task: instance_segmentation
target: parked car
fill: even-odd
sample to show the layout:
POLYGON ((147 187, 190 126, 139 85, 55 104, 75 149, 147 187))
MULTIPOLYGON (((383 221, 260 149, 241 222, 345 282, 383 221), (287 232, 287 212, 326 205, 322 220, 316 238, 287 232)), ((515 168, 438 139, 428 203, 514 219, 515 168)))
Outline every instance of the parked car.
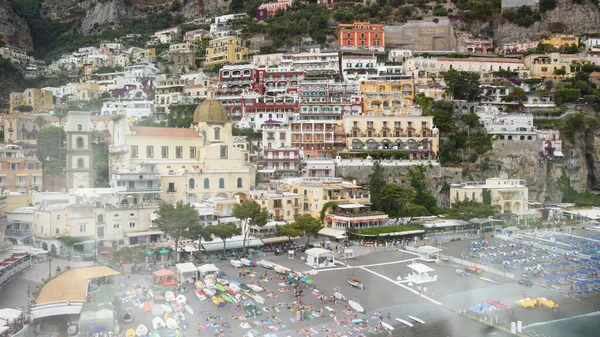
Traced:
POLYGON ((534 284, 534 282, 528 279, 522 279, 518 281, 518 284, 528 287, 532 287, 534 284))

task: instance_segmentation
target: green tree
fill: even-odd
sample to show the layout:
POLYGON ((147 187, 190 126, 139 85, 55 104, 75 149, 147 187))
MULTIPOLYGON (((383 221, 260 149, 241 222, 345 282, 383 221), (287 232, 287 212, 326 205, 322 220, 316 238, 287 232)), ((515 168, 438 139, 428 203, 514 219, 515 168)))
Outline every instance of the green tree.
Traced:
POLYGON ((157 215, 156 223, 161 231, 175 240, 175 249, 176 255, 175 260, 178 261, 178 244, 181 238, 198 239, 199 226, 201 227, 199 215, 198 211, 189 203, 185 203, 180 200, 175 204, 163 202, 155 212, 157 215))
POLYGON ((495 214, 496 212, 494 208, 490 205, 486 205, 482 203, 472 200, 467 199, 455 202, 448 211, 448 217, 467 221, 476 218, 486 218, 495 214))
POLYGON ((425 94, 421 93, 420 93, 415 96, 414 103, 416 105, 418 105, 422 107, 423 113, 421 113, 425 116, 429 116, 432 114, 433 100, 432 98, 425 96, 425 94))
POLYGON ((560 68, 558 68, 554 70, 554 74, 559 76, 563 76, 566 75, 566 69, 560 68))
POLYGON ((34 121, 35 126, 36 125, 38 130, 40 130, 45 127, 48 123, 44 117, 40 115, 39 117, 38 115, 34 121))
POLYGON ((20 105, 16 107, 13 109, 20 112, 29 112, 33 111, 33 107, 28 105, 20 105))
POLYGON ((268 212, 266 208, 262 208, 256 201, 252 200, 246 200, 239 204, 234 207, 232 215, 237 218, 241 220, 242 225, 243 241, 242 249, 244 254, 246 253, 246 240, 250 227, 263 227, 266 225, 268 218, 268 212))
POLYGON ((381 189, 385 186, 386 182, 384 176, 384 169, 379 161, 374 161, 371 174, 369 174, 368 179, 368 184, 370 193, 370 197, 372 205, 375 210, 382 210, 381 189))
POLYGON ((307 238, 307 246, 310 241, 310 236, 317 236, 322 227, 318 219, 315 218, 310 215, 306 214, 295 217, 294 221, 290 225, 296 229, 304 234, 307 238))
POLYGON ((220 238, 223 242, 223 258, 226 254, 226 240, 232 238, 232 237, 241 233, 241 229, 237 227, 234 223, 223 223, 215 225, 210 226, 206 229, 213 235, 220 238))
POLYGON ((465 114, 460 117, 460 121, 466 125, 469 130, 472 129, 476 128, 480 126, 480 117, 476 113, 470 112, 472 113, 465 114))
POLYGON ((486 205, 491 206, 492 201, 492 197, 491 192, 489 189, 484 189, 482 190, 482 194, 483 204, 486 205))
POLYGON ((581 92, 580 89, 568 88, 560 88, 562 89, 557 89, 557 104, 570 103, 572 103, 578 101, 581 96, 581 92))
POLYGON ((416 194, 414 200, 414 204, 422 206, 431 214, 435 214, 437 205, 437 201, 435 197, 427 190, 427 186, 425 174, 427 169, 424 165, 416 165, 408 170, 408 175, 410 182, 411 186, 415 191, 416 194))
POLYGON ((443 77, 446 83, 447 91, 451 94, 453 98, 459 100, 474 101, 477 97, 479 93, 480 79, 480 74, 473 72, 458 71, 452 70, 447 72, 443 73, 443 77))
POLYGON ((37 142, 39 148, 37 152, 37 157, 43 162, 48 161, 46 160, 56 159, 60 161, 64 161, 65 159, 62 149, 65 146, 63 141, 65 138, 63 129, 58 127, 49 125, 50 126, 45 127, 38 131, 37 142))
POLYGON ((69 260, 70 260, 73 250, 73 246, 86 240, 88 238, 82 237, 75 237, 67 235, 63 235, 61 236, 57 236, 56 239, 57 240, 63 244, 67 249, 67 255, 69 260))
POLYGON ((56 181, 56 179, 64 177, 65 173, 64 161, 56 159, 50 159, 52 160, 47 160, 43 162, 43 167, 42 169, 44 177, 51 179, 51 185, 50 189, 54 192, 56 181))
POLYGON ((454 113, 455 108, 453 103, 449 101, 441 100, 439 101, 435 101, 432 106, 433 118, 434 125, 442 132, 449 132, 453 131, 456 127, 454 113))
POLYGON ((276 225, 277 233, 282 236, 286 236, 291 244, 292 237, 293 238, 303 236, 304 232, 296 227, 292 224, 278 225, 276 225))
POLYGON ((403 188, 396 184, 392 183, 387 183, 381 190, 381 198, 383 209, 390 217, 394 217, 398 219, 404 214, 405 207, 413 203, 416 195, 414 191, 415 190, 403 188))

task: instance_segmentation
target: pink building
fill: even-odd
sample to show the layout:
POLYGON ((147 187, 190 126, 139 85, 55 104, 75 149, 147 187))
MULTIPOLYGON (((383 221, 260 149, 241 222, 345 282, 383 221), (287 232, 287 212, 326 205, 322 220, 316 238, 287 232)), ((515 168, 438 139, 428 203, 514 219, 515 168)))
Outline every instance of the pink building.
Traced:
POLYGON ((278 10, 285 11, 288 7, 292 7, 293 1, 289 0, 278 0, 280 1, 267 3, 261 5, 257 8, 256 19, 261 21, 261 19, 275 14, 278 10))
POLYGON ((496 53, 499 55, 518 55, 523 53, 528 50, 537 48, 539 41, 530 41, 528 42, 524 42, 508 43, 498 47, 496 53))
POLYGON ((463 53, 486 54, 494 52, 493 39, 487 37, 468 35, 464 35, 459 37, 458 47, 458 51, 463 53))

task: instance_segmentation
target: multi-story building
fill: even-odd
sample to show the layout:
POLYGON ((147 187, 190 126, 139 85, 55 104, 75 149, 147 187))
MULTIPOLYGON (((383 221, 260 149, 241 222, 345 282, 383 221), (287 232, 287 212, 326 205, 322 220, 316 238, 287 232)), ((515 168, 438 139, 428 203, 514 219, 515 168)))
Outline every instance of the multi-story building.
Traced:
POLYGON ((272 148, 276 149, 283 148, 291 148, 291 132, 289 124, 276 123, 267 121, 260 126, 259 129, 262 130, 262 143, 261 143, 264 148, 272 148))
POLYGON ((372 24, 368 21, 356 21, 350 24, 338 24, 338 46, 343 49, 363 49, 383 50, 385 46, 385 34, 383 25, 376 24, 372 24))
POLYGON ((335 171, 336 165, 333 160, 302 160, 302 166, 301 177, 335 177, 335 171))
POLYGON ((549 44, 557 48, 559 48, 563 46, 579 46, 579 37, 574 35, 563 34, 559 34, 550 37, 541 39, 540 43, 547 44, 549 44))
POLYGON ((15 92, 10 92, 10 112, 12 113, 17 111, 16 108, 20 106, 24 106, 31 107, 33 113, 46 112, 52 110, 53 106, 53 96, 51 91, 33 88, 27 88, 23 93, 15 92))
POLYGON ((543 157, 560 157, 564 156, 562 152, 562 142, 559 130, 536 130, 536 138, 538 142, 538 146, 540 153, 543 157))
POLYGON ((476 113, 477 113, 488 134, 497 136, 500 140, 536 140, 536 130, 533 124, 533 115, 529 114, 514 114, 502 113, 495 109, 476 109, 476 113))
POLYGON ((176 39, 180 37, 181 37, 181 28, 179 27, 171 27, 173 28, 169 28, 155 32, 152 36, 153 41, 156 43, 165 44, 169 44, 176 39))
POLYGON ((288 68, 313 74, 334 74, 339 72, 339 54, 336 52, 321 52, 320 48, 316 48, 308 52, 289 54, 283 54, 281 57, 281 65, 288 68))
POLYGON ((42 186, 42 166, 39 160, 34 156, 28 156, 21 146, 10 144, 0 145, 0 191, 7 191, 27 193, 32 190, 41 190, 42 186))
POLYGON ((523 61, 525 66, 529 71, 530 78, 555 78, 570 77, 574 76, 576 72, 580 71, 583 64, 584 64, 590 61, 587 57, 574 54, 568 54, 552 53, 548 54, 532 54, 524 57, 523 61), (557 70, 563 70, 565 71, 564 75, 556 75, 557 70))
POLYGON ((32 56, 28 56, 25 50, 17 47, 7 45, 0 47, 0 56, 4 58, 8 59, 15 63, 26 65, 34 61, 34 59, 32 56))
POLYGON ((226 36, 211 40, 206 50, 206 59, 204 63, 205 68, 219 65, 240 63, 249 61, 251 54, 255 52, 244 46, 243 41, 238 36, 226 36))
POLYGON ((300 157, 298 149, 290 148, 272 148, 268 147, 263 150, 263 154, 259 161, 258 166, 259 182, 267 182, 278 179, 287 178, 292 178, 297 177, 300 170, 300 157))
POLYGON ((430 58, 418 57, 405 60, 403 71, 405 75, 411 75, 415 78, 424 78, 444 72, 453 70, 462 71, 476 72, 481 74, 485 74, 503 70, 508 71, 517 71, 524 68, 524 62, 518 59, 504 58, 487 58, 483 57, 455 58, 440 57, 438 58, 430 58))
POLYGON ((184 35, 184 41, 190 43, 194 43, 201 40, 209 37, 210 36, 210 32, 206 30, 202 29, 199 29, 195 30, 187 31, 184 35))
POLYGON ((344 55, 342 61, 342 71, 346 79, 352 79, 363 78, 369 74, 377 74, 377 57, 374 55, 344 55))
POLYGON ((155 114, 158 119, 166 119, 166 117, 170 111, 170 106, 173 104, 181 104, 184 100, 184 94, 183 92, 186 84, 184 80, 180 79, 167 79, 159 82, 156 88, 155 93, 154 106, 155 104, 155 114))
MULTIPOLYGON (((285 192, 277 193, 273 191, 268 191, 254 190, 251 194, 251 198, 264 208, 266 208, 269 212, 269 218, 274 221, 285 222, 293 221, 295 217, 302 214, 303 201, 304 199, 303 195, 297 193, 285 192)), ((253 234, 261 234, 258 230, 253 234)))
MULTIPOLYGON (((36 240, 41 243, 41 248, 54 254, 63 255, 68 254, 66 246, 56 239, 62 236, 66 236, 82 238, 93 238, 96 234, 96 221, 95 208, 89 204, 64 204, 60 203, 39 207, 34 210, 34 233, 36 240)), ((90 242, 82 242, 76 245, 88 250, 93 249, 93 240, 90 242)))
POLYGON ((256 19, 259 20, 275 14, 279 11, 285 11, 289 7, 293 6, 293 0, 279 0, 275 2, 264 3, 259 6, 256 11, 256 19))
POLYGON ((485 37, 481 36, 474 36, 469 34, 465 34, 458 38, 458 51, 463 53, 476 54, 485 54, 494 53, 494 42, 492 38, 485 37))
POLYGON ((592 36, 588 37, 584 40, 582 41, 586 48, 591 51, 598 51, 600 48, 600 37, 590 37, 592 36))
POLYGON ((398 63, 402 63, 407 59, 413 56, 412 51, 413 50, 407 49, 401 49, 393 48, 395 49, 390 49, 388 53, 388 61, 391 62, 398 63))
POLYGON ((458 201, 471 200, 482 203, 484 199, 484 191, 489 191, 491 194, 491 205, 496 207, 503 213, 520 213, 528 211, 528 190, 525 180, 515 179, 490 178, 483 182, 466 182, 458 184, 451 184, 450 191, 450 203, 453 204, 458 201))
POLYGON ((159 230, 155 221, 158 216, 154 213, 158 208, 158 202, 152 202, 146 201, 146 202, 133 205, 129 204, 105 205, 104 210, 104 215, 102 218, 98 217, 97 228, 97 236, 99 243, 99 250, 104 251, 108 251, 119 248, 124 245, 129 246, 140 244, 149 244, 158 243, 166 241, 167 237, 164 233, 159 230))
POLYGON ((62 99, 69 100, 80 100, 87 101, 98 98, 101 93, 99 84, 95 82, 82 82, 78 83, 69 83, 60 88, 60 95, 62 99))
POLYGON ((360 81, 360 90, 363 96, 364 111, 363 115, 368 116, 410 115, 421 115, 420 108, 413 105, 415 92, 414 87, 414 81, 411 79, 402 79, 404 80, 386 82, 382 81, 360 81))
POLYGON ((8 225, 5 231, 5 237, 16 239, 19 244, 30 244, 34 235, 34 218, 33 214, 36 207, 20 207, 13 210, 4 212, 8 225))
POLYGON ((153 111, 154 101, 108 101, 104 102, 100 111, 100 114, 106 116, 114 116, 118 114, 124 115, 132 121, 135 122, 142 120, 149 119, 153 111))
POLYGON ((66 167, 67 189, 78 188, 94 188, 95 182, 94 153, 92 147, 92 129, 91 116, 86 112, 69 112, 67 117, 66 132, 66 167))
POLYGON ((503 85, 494 83, 492 84, 484 84, 480 85, 480 92, 481 92, 480 96, 481 102, 486 103, 500 103, 504 102, 503 98, 508 95, 512 92, 512 87, 507 84, 503 85))
MULTIPOLYGON (((228 114, 224 107, 212 98, 202 102, 194 111, 192 127, 187 129, 143 127, 130 126, 128 120, 122 117, 115 118, 115 129, 113 133, 113 144, 110 148, 110 166, 113 186, 125 183, 116 174, 130 175, 138 172, 140 165, 144 165, 144 172, 149 172, 148 178, 144 177, 148 188, 152 188, 154 194, 155 182, 150 185, 149 181, 156 181, 155 174, 160 176, 162 200, 185 200, 189 202, 195 202, 215 197, 224 198, 238 198, 243 201, 247 196, 253 181, 254 174, 249 164, 249 156, 246 148, 242 149, 235 143, 228 114)), ((136 184, 131 188, 139 188, 136 184)))
POLYGON ((171 44, 169 48, 169 58, 173 65, 181 69, 185 72, 191 70, 196 69, 196 54, 197 48, 196 44, 192 43, 185 42, 181 43, 171 44))
POLYGON ((537 48, 539 41, 528 41, 526 42, 515 42, 507 43, 497 48, 496 54, 500 55, 519 55, 529 50, 537 48))
POLYGON ((248 16, 244 13, 238 13, 234 14, 230 14, 219 16, 214 16, 214 22, 210 26, 210 33, 212 37, 216 37, 221 35, 221 33, 230 33, 230 27, 229 23, 233 20, 246 18, 248 16))
POLYGON ((359 229, 385 226, 390 219, 386 212, 377 211, 373 211, 368 203, 350 202, 340 202, 333 206, 330 212, 325 216, 324 223, 324 228, 331 228, 344 231, 351 229, 359 230, 359 229))
POLYGON ((433 116, 348 116, 344 118, 345 129, 348 134, 345 149, 340 155, 352 157, 357 154, 375 150, 380 151, 392 151, 399 154, 402 159, 434 159, 439 149, 439 132, 433 125, 433 116))

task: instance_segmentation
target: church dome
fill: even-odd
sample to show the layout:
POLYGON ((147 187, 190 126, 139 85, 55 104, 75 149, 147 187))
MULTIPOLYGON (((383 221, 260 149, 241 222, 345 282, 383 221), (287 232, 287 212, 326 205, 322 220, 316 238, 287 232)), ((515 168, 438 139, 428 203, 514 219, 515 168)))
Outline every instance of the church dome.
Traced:
POLYGON ((203 122, 211 124, 215 123, 220 124, 224 124, 229 122, 229 114, 225 108, 221 103, 214 99, 207 99, 198 105, 195 110, 193 116, 193 124, 197 124, 203 122))

